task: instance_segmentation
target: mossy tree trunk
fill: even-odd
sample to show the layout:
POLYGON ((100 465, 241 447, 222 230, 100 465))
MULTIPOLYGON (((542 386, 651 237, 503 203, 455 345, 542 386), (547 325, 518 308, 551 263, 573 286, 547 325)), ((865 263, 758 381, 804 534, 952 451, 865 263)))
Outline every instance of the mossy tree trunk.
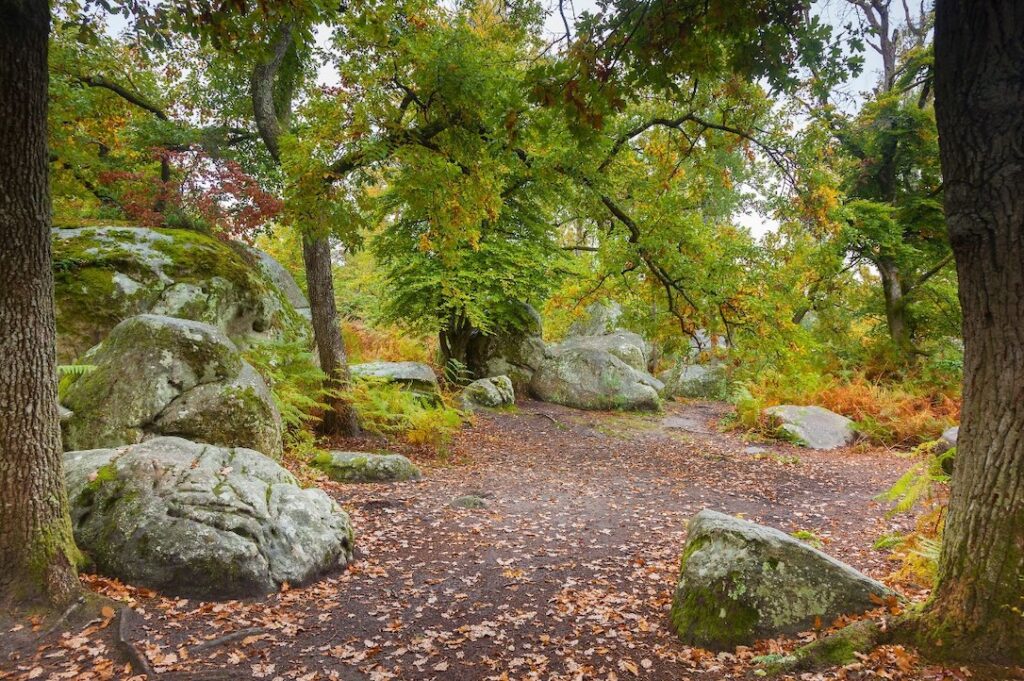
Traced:
POLYGON ((45 0, 0 0, 0 229, 4 242, 0 255, 0 491, 0 612, 23 606, 62 606, 80 591, 75 566, 76 556, 63 477, 61 440, 57 408, 54 291, 51 266, 50 207, 47 147, 47 115, 49 7, 45 0))
POLYGON ((1024 664, 1024 378, 1024 3, 1019 0, 938 0, 936 8, 935 46, 936 104, 948 226, 960 282, 959 294, 964 315, 965 369, 964 398, 956 464, 936 590, 921 620, 923 645, 952 657, 1024 664))

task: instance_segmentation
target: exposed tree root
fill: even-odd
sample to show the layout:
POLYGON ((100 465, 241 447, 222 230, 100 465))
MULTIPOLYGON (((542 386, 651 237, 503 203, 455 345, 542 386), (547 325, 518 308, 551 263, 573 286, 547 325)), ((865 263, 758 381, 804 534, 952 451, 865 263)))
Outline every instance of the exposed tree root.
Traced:
POLYGON ((266 632, 267 630, 261 627, 243 629, 212 639, 201 642, 190 647, 189 650, 190 654, 196 654, 207 651, 219 646, 243 639, 249 636, 258 635, 266 632))
POLYGON ((792 655, 768 661, 764 668, 770 676, 820 669, 848 664, 856 660, 856 653, 865 653, 879 645, 891 641, 893 632, 889 622, 883 624, 875 620, 861 620, 823 638, 817 640, 796 650, 792 655))
POLYGON ((130 625, 130 618, 135 615, 134 610, 126 606, 120 609, 117 637, 117 641, 124 651, 136 673, 143 674, 149 679, 155 679, 157 674, 148 661, 145 655, 128 636, 127 632, 130 625))

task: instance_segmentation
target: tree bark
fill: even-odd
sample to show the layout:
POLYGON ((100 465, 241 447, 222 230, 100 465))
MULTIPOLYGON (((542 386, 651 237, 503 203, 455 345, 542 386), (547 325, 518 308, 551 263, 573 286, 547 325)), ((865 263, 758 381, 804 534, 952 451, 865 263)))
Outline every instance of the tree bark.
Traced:
POLYGON ((74 545, 63 476, 61 438, 57 405, 54 292, 51 264, 51 223, 47 144, 47 115, 49 7, 45 0, 1 1, 0 6, 0 159, 0 232, 5 240, 0 255, 0 491, 0 610, 28 605, 64 606, 80 589, 75 567, 78 552, 74 545))
POLYGON ((936 590, 924 614, 922 643, 950 657, 981 659, 1004 664, 1024 664, 1024 422, 1024 150, 1024 4, 1018 0, 938 0, 935 31, 936 101, 947 221, 960 282, 959 293, 964 315, 965 385, 959 444, 936 590))
MULTIPOLYGON (((303 251, 312 323, 322 370, 327 374, 331 389, 339 392, 348 386, 350 375, 334 293, 329 238, 305 234, 303 238, 303 251)), ((320 430, 325 433, 351 436, 360 433, 356 415, 349 402, 343 398, 335 397, 330 400, 331 409, 326 412, 320 424, 320 430)))

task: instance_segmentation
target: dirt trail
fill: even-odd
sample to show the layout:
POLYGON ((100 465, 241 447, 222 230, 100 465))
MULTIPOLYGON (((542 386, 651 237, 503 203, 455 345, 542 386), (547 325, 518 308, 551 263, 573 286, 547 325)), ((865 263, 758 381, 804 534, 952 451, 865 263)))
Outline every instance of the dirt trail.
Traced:
MULTIPOLYGON (((714 424, 725 408, 717 404, 671 405, 664 414, 641 416, 583 412, 527 401, 514 412, 480 416, 456 441, 459 465, 428 467, 424 482, 389 485, 324 485, 353 514, 360 557, 352 569, 314 584, 255 601, 210 604, 161 598, 95 579, 90 582, 102 591, 134 599, 142 616, 129 635, 148 651, 162 678, 445 679, 531 678, 640 679, 733 678, 738 664, 732 656, 716 657, 682 646, 665 626, 687 519, 704 507, 740 515, 790 531, 810 530, 824 540, 828 552, 879 578, 893 569, 871 545, 881 534, 899 527, 872 498, 900 475, 908 462, 881 451, 813 452, 775 443, 754 454, 739 436, 716 432, 714 424), (251 635, 186 659, 190 644, 243 628, 258 628, 251 635), (486 510, 452 508, 451 499, 471 492, 489 498, 486 510)), ((47 672, 78 658, 71 651, 62 659, 39 662, 47 672)))

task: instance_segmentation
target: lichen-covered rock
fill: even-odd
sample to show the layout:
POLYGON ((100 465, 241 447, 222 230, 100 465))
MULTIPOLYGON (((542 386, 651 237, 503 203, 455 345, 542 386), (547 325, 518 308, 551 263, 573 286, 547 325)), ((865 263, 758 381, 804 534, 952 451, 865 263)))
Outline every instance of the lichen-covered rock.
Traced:
POLYGON ((568 338, 554 349, 554 353, 576 349, 587 349, 600 350, 611 354, 638 371, 646 372, 650 350, 648 345, 640 335, 629 331, 618 329, 605 334, 597 335, 576 336, 568 338))
POLYGON ((935 449, 935 454, 942 454, 957 446, 959 426, 955 426, 945 430, 942 434, 935 449))
POLYGON ((323 471, 334 481, 353 483, 406 481, 420 479, 421 471, 406 457, 398 454, 376 454, 370 453, 333 451, 320 454, 313 460, 313 465, 323 471))
POLYGON ((765 415, 778 422, 778 427, 803 445, 813 449, 828 450, 846 446, 853 443, 856 438, 853 421, 822 407, 812 406, 778 405, 764 410, 765 415))
POLYGON ((184 318, 216 325, 241 347, 255 341, 278 338, 287 330, 305 330, 305 323, 283 292, 269 280, 256 257, 246 248, 192 230, 125 227, 54 228, 53 241, 58 358, 61 363, 70 363, 101 340, 119 321, 145 312, 184 318))
POLYGON ((661 395, 667 398, 679 396, 683 397, 716 400, 725 399, 727 390, 727 378, 724 366, 717 362, 710 362, 705 364, 678 364, 657 375, 658 379, 666 385, 661 395))
POLYGON ((583 317, 575 321, 571 324, 567 334, 570 338, 575 337, 598 336, 608 334, 616 330, 623 313, 621 305, 614 301, 599 301, 590 304, 586 309, 583 317))
POLYGON ((302 489, 289 472, 261 453, 249 449, 216 447, 172 437, 160 437, 123 449, 103 449, 65 453, 64 466, 76 542, 102 574, 178 596, 217 599, 241 597, 277 591, 283 583, 302 584, 346 564, 352 557, 353 535, 349 517, 320 489, 302 489))
POLYGON ((839 616, 863 612, 877 607, 878 599, 892 595, 885 586, 850 567, 778 530, 705 509, 691 520, 670 616, 673 628, 685 643, 714 650, 723 650, 784 634, 791 634, 811 628, 819 619, 826 626, 839 616))
POLYGON ((439 396, 439 388, 437 378, 431 367, 424 363, 408 361, 400 362, 374 361, 374 362, 350 365, 350 372, 354 378, 368 378, 401 385, 411 390, 432 397, 439 396))
POLYGON ((229 446, 243 446, 277 457, 282 449, 282 422, 269 389, 260 375, 249 365, 243 362, 240 373, 233 379, 227 381, 201 384, 185 392, 166 407, 152 424, 152 431, 167 435, 176 435, 229 446))
POLYGON ((96 368, 72 379, 62 392, 61 402, 74 413, 63 424, 65 449, 80 450, 134 444, 152 435, 174 435, 218 445, 246 447, 274 456, 281 452, 281 417, 262 378, 241 359, 235 346, 219 328, 198 322, 146 314, 128 319, 115 326, 105 341, 88 352, 82 360, 96 368))
POLYGON ((460 396, 460 402, 463 408, 470 410, 478 407, 495 408, 511 405, 515 403, 515 393, 511 379, 505 375, 487 378, 479 379, 466 386, 460 396))
POLYGON ((536 397, 544 401, 582 409, 654 410, 660 407, 659 391, 664 387, 662 383, 645 372, 639 371, 609 353, 598 349, 581 347, 557 351, 541 365, 533 377, 530 389, 536 397))
POLYGON ((311 315, 309 301, 289 271, 274 258, 266 252, 249 246, 248 251, 257 259, 259 267, 265 276, 278 290, 301 316, 309 319, 311 315))

